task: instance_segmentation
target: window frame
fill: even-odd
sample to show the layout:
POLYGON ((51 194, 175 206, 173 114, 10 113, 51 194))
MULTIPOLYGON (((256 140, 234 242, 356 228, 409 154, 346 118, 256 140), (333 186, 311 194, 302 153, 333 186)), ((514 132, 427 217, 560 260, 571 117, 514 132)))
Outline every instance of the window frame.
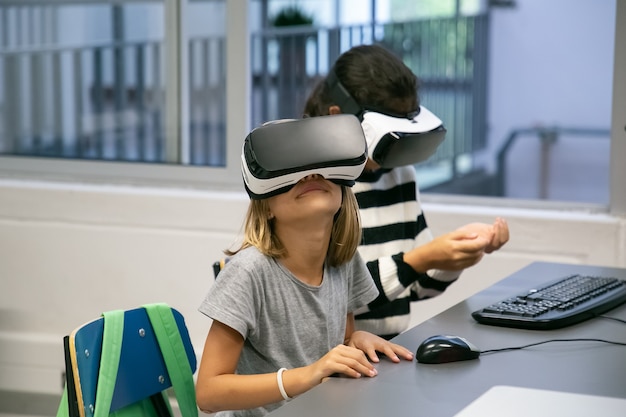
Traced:
POLYGON ((616 13, 613 78, 613 93, 611 125, 611 151, 609 164, 610 174, 609 191, 610 195, 609 210, 612 215, 626 215, 626 188, 624 184, 626 177, 626 140, 626 114, 624 110, 626 106, 626 4, 622 1, 616 0, 616 13))

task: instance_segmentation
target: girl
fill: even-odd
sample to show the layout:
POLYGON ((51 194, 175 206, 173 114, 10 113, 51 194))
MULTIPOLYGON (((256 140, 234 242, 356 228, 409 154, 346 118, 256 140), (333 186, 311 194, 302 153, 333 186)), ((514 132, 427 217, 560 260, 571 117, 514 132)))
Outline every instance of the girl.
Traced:
POLYGON ((261 416, 280 406, 283 402, 312 388, 334 374, 355 378, 376 376, 377 372, 373 364, 379 361, 377 352, 383 353, 394 362, 413 359, 412 353, 403 347, 366 332, 354 330, 354 311, 376 298, 378 292, 363 261, 356 251, 361 236, 357 203, 350 188, 328 180, 317 174, 309 174, 286 191, 270 197, 251 200, 245 220, 243 244, 236 251, 226 251, 231 257, 210 290, 199 310, 214 321, 207 336, 198 374, 196 390, 198 407, 208 413, 234 409, 219 416, 261 416))

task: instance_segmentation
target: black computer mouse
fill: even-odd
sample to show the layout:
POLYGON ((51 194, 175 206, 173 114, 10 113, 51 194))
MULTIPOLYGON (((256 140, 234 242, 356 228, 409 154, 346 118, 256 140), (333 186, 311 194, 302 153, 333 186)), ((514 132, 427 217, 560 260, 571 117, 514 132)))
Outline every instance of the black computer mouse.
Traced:
POLYGON ((421 363, 430 364, 436 364, 475 359, 478 358, 481 352, 477 347, 462 337, 449 335, 436 335, 427 338, 420 344, 416 352, 416 360, 421 363))

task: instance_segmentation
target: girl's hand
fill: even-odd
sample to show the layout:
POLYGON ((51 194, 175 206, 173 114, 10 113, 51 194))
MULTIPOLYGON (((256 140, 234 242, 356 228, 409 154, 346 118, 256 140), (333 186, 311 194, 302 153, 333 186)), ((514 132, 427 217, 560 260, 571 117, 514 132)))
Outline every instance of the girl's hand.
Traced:
POLYGON ((400 357, 411 362, 413 359, 413 355, 411 351, 400 345, 388 341, 378 336, 368 332, 362 331, 356 331, 351 334, 349 341, 347 342, 348 346, 358 349, 366 354, 372 362, 378 363, 380 359, 379 358, 377 352, 383 353, 394 362, 400 362, 400 357))
POLYGON ((337 373, 345 375, 349 377, 358 378, 362 376, 367 376, 371 377, 376 376, 377 372, 373 366, 368 360, 363 351, 351 346, 342 345, 338 345, 317 361, 308 367, 312 373, 312 378, 315 383, 319 383, 325 378, 337 373))

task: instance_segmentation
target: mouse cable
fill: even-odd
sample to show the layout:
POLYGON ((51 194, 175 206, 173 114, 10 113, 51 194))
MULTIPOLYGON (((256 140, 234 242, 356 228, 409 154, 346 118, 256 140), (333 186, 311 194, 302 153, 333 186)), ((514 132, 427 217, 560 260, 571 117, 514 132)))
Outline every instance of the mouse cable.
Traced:
POLYGON ((521 346, 496 349, 492 349, 481 351, 481 354, 501 352, 504 351, 519 350, 539 345, 555 342, 582 342, 587 341, 594 342, 598 342, 617 345, 626 346, 626 342, 609 341, 604 339, 586 338, 577 338, 575 339, 554 339, 533 343, 521 346))
POLYGON ((613 317, 602 315, 597 315, 594 317, 601 318, 609 320, 613 320, 621 323, 626 324, 626 320, 615 317, 613 317))

